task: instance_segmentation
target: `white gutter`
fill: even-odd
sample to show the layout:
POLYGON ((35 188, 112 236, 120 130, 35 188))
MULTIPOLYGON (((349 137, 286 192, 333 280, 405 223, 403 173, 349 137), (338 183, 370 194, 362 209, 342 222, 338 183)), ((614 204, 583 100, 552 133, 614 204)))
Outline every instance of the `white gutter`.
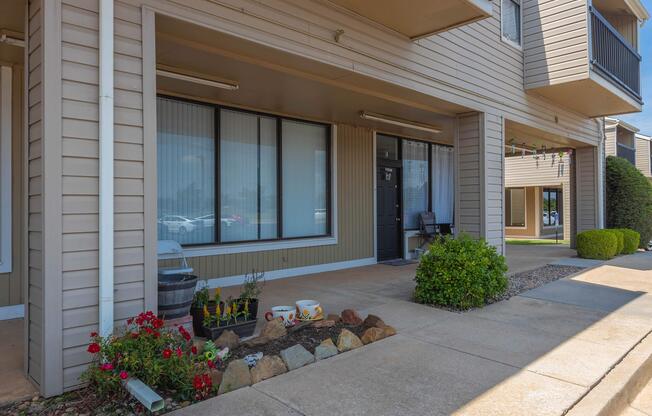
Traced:
POLYGON ((100 0, 99 17, 99 39, 99 72, 100 76, 99 85, 99 335, 104 336, 112 335, 114 318, 114 247, 113 234, 114 230, 113 185, 114 144, 113 140, 114 132, 114 102, 113 98, 114 76, 114 19, 113 0, 100 0))
POLYGON ((598 208, 597 217, 597 228, 601 229, 605 228, 605 173, 606 175, 605 166, 606 155, 605 150, 605 142, 606 138, 605 133, 605 125, 606 121, 604 117, 603 119, 594 119, 598 127, 600 135, 597 151, 598 155, 597 160, 597 186, 598 190, 597 194, 597 210, 598 208))

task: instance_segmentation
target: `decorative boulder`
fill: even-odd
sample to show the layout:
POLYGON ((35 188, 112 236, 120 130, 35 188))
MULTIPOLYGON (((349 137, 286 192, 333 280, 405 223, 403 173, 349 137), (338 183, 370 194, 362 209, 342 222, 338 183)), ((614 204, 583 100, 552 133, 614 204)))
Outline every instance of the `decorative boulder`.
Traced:
POLYGON ((265 356, 250 370, 252 382, 254 384, 287 372, 288 371, 282 359, 279 356, 273 355, 271 356, 265 356))
POLYGON ((368 344, 379 340, 385 338, 385 333, 384 329, 379 328, 375 327, 371 327, 366 330, 362 335, 361 340, 364 344, 368 344))
POLYGON ((265 339, 272 340, 277 339, 287 335, 287 330, 281 318, 277 318, 267 322, 266 323, 261 332, 260 337, 265 339))
POLYGON ((343 352, 358 348, 363 346, 362 341, 355 334, 350 331, 346 329, 342 329, 337 341, 337 347, 338 351, 343 352))
POLYGON ((328 358, 334 356, 338 354, 338 349, 330 338, 327 338, 315 348, 315 359, 320 360, 328 358))
POLYGON ((227 347, 232 350, 239 346, 240 342, 239 336, 234 332, 230 330, 225 330, 213 343, 218 347, 223 348, 227 347))
POLYGON ((288 369, 290 371, 304 366, 311 363, 315 361, 314 356, 301 345, 297 344, 280 352, 280 355, 288 369))
POLYGON ((212 386, 217 386, 221 385, 223 377, 223 373, 220 371, 216 369, 211 369, 210 371, 210 375, 212 382, 212 386))
POLYGON ((362 324, 362 320, 358 313, 355 310, 351 309, 346 309, 342 311, 341 315, 341 319, 343 323, 350 325, 357 325, 355 326, 362 324))
POLYGON ((387 325, 382 328, 384 333, 384 337, 389 337, 395 335, 396 335, 397 332, 395 328, 391 326, 387 325))
POLYGON ((222 377, 222 383, 219 385, 218 394, 223 394, 243 387, 250 386, 252 382, 248 364, 242 359, 231 361, 228 366, 222 377))
POLYGON ((320 320, 322 321, 317 321, 313 323, 313 326, 316 328, 324 328, 331 327, 335 326, 336 322, 333 320, 320 320))
POLYGON ((387 326, 386 325, 383 320, 379 317, 375 315, 371 314, 369 314, 366 318, 363 323, 364 326, 369 328, 374 327, 383 328, 381 327, 387 326))

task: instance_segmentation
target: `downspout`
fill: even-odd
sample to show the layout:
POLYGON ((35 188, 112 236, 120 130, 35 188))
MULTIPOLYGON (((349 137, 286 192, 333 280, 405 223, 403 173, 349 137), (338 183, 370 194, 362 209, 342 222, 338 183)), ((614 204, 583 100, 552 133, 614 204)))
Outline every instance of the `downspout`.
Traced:
POLYGON ((598 144, 597 169, 598 176, 597 181, 598 192, 597 193, 597 228, 600 229, 605 228, 605 149, 605 118, 603 117, 599 119, 594 119, 598 127, 600 135, 600 139, 598 144))
POLYGON ((104 337, 112 334, 114 318, 114 242, 113 237, 114 227, 113 174, 114 154, 113 142, 114 128, 113 92, 114 48, 114 19, 113 0, 100 0, 99 17, 99 73, 100 77, 99 82, 99 334, 104 337))

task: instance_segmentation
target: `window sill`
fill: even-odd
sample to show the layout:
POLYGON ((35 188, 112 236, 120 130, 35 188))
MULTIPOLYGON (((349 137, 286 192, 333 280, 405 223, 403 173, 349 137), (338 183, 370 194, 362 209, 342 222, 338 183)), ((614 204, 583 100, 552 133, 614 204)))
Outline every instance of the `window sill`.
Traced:
POLYGON ((186 257, 196 257, 243 253, 299 248, 333 245, 338 243, 337 237, 319 237, 317 238, 312 238, 285 240, 265 242, 255 242, 238 244, 218 245, 188 247, 183 250, 186 257))

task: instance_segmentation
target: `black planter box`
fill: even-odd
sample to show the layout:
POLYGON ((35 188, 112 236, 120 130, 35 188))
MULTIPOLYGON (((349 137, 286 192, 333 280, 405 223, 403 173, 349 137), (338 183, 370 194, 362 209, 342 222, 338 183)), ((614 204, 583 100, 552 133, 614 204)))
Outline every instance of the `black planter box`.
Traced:
POLYGON ((218 327, 207 327, 203 326, 203 333, 205 337, 211 340, 216 340, 225 330, 230 330, 237 334, 241 338, 247 337, 253 335, 257 323, 256 319, 249 319, 251 320, 235 323, 231 323, 226 325, 222 325, 218 327))

